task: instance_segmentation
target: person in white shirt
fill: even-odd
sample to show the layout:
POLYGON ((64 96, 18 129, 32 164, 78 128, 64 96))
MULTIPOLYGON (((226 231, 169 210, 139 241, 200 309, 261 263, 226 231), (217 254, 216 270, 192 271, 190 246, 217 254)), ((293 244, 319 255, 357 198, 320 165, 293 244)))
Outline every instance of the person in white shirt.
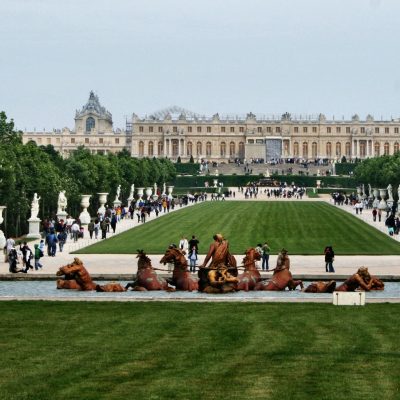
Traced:
POLYGON ((186 256, 188 256, 188 252, 189 246, 188 241, 185 236, 183 236, 180 241, 179 244, 179 249, 180 249, 185 252, 186 256))
POLYGON ((73 238, 75 242, 78 240, 78 236, 80 231, 80 227, 78 223, 75 220, 71 227, 71 233, 73 238))

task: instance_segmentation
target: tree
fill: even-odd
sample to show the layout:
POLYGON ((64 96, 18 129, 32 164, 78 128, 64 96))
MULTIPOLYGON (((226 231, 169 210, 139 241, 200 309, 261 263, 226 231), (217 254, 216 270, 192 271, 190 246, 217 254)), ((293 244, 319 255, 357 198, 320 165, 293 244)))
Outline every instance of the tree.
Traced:
POLYGON ((7 120, 6 112, 2 111, 0 113, 0 142, 6 144, 17 144, 22 143, 22 133, 23 132, 19 131, 18 132, 14 130, 14 122, 12 118, 8 123, 7 120))

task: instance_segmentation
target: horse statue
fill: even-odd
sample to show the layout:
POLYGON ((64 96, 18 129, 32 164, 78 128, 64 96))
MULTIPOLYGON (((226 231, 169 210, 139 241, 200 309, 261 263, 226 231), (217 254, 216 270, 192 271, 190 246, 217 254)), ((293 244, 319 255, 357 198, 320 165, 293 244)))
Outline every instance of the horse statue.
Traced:
POLYGON ((128 283, 125 288, 126 289, 133 288, 131 289, 137 291, 158 290, 165 290, 172 291, 168 284, 166 280, 158 276, 153 267, 150 259, 143 250, 137 250, 138 266, 136 278, 132 283, 128 283))
POLYGON ((337 288, 336 287, 336 291, 340 291, 353 292, 357 290, 363 290, 367 291, 376 290, 384 290, 384 282, 378 278, 369 274, 368 268, 364 267, 360 267, 357 272, 350 277, 342 284, 337 288))
POLYGON ((254 247, 246 249, 245 256, 243 260, 243 264, 245 271, 237 277, 239 281, 237 286, 237 290, 242 290, 247 291, 255 289, 257 283, 261 281, 261 276, 259 271, 256 267, 256 261, 258 261, 262 258, 260 254, 254 247))
POLYGON ((266 281, 261 281, 257 283, 255 290, 279 291, 283 291, 287 288, 290 290, 295 290, 297 286, 300 286, 302 290, 304 288, 302 280, 294 280, 292 275, 290 271, 290 261, 286 250, 283 248, 281 252, 278 256, 277 262, 277 266, 274 270, 272 277, 266 281))
POLYGON ((322 281, 312 282, 308 287, 304 289, 304 292, 311 293, 333 293, 336 287, 336 282, 333 280, 329 281, 322 281))
POLYGON ((172 262, 174 266, 172 278, 170 283, 175 286, 177 290, 181 290, 188 291, 198 290, 198 281, 193 278, 191 274, 188 270, 188 264, 187 260, 183 251, 177 248, 171 247, 166 250, 164 255, 160 261, 160 263, 164 264, 172 262))
POLYGON ((96 285, 96 292, 125 292, 127 289, 122 286, 118 283, 114 282, 109 283, 104 285, 96 285))
POLYGON ((78 258, 75 257, 72 263, 62 267, 60 267, 56 274, 58 276, 64 276, 64 279, 57 279, 57 289, 75 289, 87 291, 94 290, 96 289, 96 283, 92 279, 89 273, 83 265, 82 261, 78 258))

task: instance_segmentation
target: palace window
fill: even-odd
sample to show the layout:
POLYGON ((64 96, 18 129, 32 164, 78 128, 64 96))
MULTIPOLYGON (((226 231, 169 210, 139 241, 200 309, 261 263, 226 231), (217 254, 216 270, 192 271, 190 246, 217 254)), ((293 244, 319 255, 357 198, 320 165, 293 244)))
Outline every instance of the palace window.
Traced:
POLYGON ((384 144, 384 155, 389 155, 389 144, 390 143, 386 142, 384 144))
POLYGON ((312 131, 313 133, 317 133, 317 127, 312 127, 312 131))
POLYGON ((294 157, 298 157, 299 155, 299 144, 298 142, 294 142, 293 149, 293 153, 294 157))
POLYGON ((221 133, 225 133, 226 132, 226 128, 224 127, 225 126, 221 127, 221 133))
POLYGON ((149 132, 152 133, 153 133, 153 126, 150 126, 149 128, 149 132))
POLYGON ((281 132, 281 128, 280 127, 276 127, 276 133, 280 133, 281 132))
MULTIPOLYGON (((75 138, 71 138, 71 144, 74 144, 75 142, 75 138)), ((41 138, 40 141, 41 143, 41 138)))
POLYGON ((119 144, 120 143, 119 138, 115 138, 115 144, 119 144))
POLYGON ((92 117, 88 117, 86 121, 86 132, 90 132, 94 127, 95 129, 95 119, 92 117))
POLYGON ((331 157, 332 155, 332 144, 329 142, 327 142, 326 147, 326 155, 327 157, 331 157))
POLYGON ((139 126, 139 132, 142 133, 144 132, 144 127, 143 126, 139 126))
POLYGON ((158 143, 158 154, 159 156, 163 155, 163 143, 164 142, 160 141, 158 143))
POLYGON ((271 133, 272 132, 272 128, 271 127, 267 127, 267 129, 266 127, 267 133, 271 133))
POLYGON ((100 138, 99 141, 100 144, 103 144, 103 138, 100 138))
POLYGON ((314 142, 312 144, 312 156, 313 158, 317 158, 317 144, 318 143, 314 142))
POLYGON ((221 157, 225 157, 226 155, 226 144, 225 142, 221 142, 220 147, 220 153, 221 157))
POLYGON ((400 147, 398 142, 395 142, 394 145, 394 153, 399 152, 400 147))
POLYGON ((188 142, 187 145, 187 156, 192 156, 193 147, 192 142, 188 142))
POLYGON ((211 156, 211 142, 207 142, 206 145, 206 156, 211 156))
POLYGON ((336 133, 341 133, 341 127, 336 127, 336 133))
POLYGON ((331 127, 327 127, 327 133, 331 133, 331 127))
POLYGON ((248 139, 247 143, 248 141, 248 144, 254 144, 254 139, 248 139))
POLYGON ((244 132, 244 127, 239 127, 239 132, 242 133, 244 132))
POLYGON ((379 127, 375 127, 375 133, 378 134, 379 134, 379 127))
POLYGON ((341 144, 342 143, 338 142, 336 144, 336 151, 335 153, 337 157, 341 157, 341 144))
POLYGON ((374 146, 374 150, 375 156, 379 156, 380 154, 380 144, 379 142, 375 142, 374 146))
POLYGON ((148 156, 153 156, 154 154, 153 155, 154 151, 154 145, 152 141, 151 140, 148 144, 148 156))
POLYGON ((365 127, 361 127, 360 130, 361 133, 365 133, 365 127))
POLYGON ((245 152, 245 147, 244 142, 239 142, 239 158, 244 158, 245 152))
POLYGON ((202 130, 200 126, 197 127, 197 132, 200 133, 201 133, 202 130))
POLYGON ((308 144, 307 142, 303 142, 303 158, 308 159, 308 144))
POLYGON ((197 156, 201 156, 202 154, 202 144, 201 142, 197 142, 196 147, 196 152, 197 156))
POLYGON ((192 133, 192 128, 190 125, 187 129, 188 133, 192 133))
POLYGON ((388 134, 389 134, 389 127, 386 127, 385 129, 385 133, 388 134))
POLYGON ((144 154, 144 143, 145 142, 141 141, 139 143, 139 156, 143 156, 144 154))
POLYGON ((351 133, 351 128, 350 127, 346 127, 346 133, 351 133))
POLYGON ((294 133, 298 133, 299 129, 298 127, 294 127, 294 133))
POLYGON ((257 127, 257 131, 258 133, 262 133, 262 127, 257 127))
POLYGON ((234 127, 230 127, 230 132, 233 133, 235 132, 235 128, 234 127))
POLYGON ((85 144, 89 144, 89 138, 85 138, 85 144))
POLYGON ((303 133, 307 133, 308 132, 308 128, 307 127, 303 127, 303 133))
POLYGON ((207 133, 211 133, 211 128, 209 125, 207 128, 207 133))
POLYGON ((399 128, 397 127, 394 128, 394 133, 397 134, 399 133, 399 128))
POLYGON ((163 132, 163 127, 161 126, 158 127, 158 132, 161 133, 163 132))
POLYGON ((173 126, 173 133, 177 133, 178 129, 177 130, 177 126, 173 126))
POLYGON ((235 144, 234 142, 230 142, 230 155, 231 157, 235 155, 235 144))
POLYGON ((350 142, 346 142, 345 147, 346 158, 347 157, 351 157, 351 144, 350 142))
POLYGON ((366 155, 366 141, 360 141, 360 145, 359 143, 360 149, 360 157, 365 157, 366 155))

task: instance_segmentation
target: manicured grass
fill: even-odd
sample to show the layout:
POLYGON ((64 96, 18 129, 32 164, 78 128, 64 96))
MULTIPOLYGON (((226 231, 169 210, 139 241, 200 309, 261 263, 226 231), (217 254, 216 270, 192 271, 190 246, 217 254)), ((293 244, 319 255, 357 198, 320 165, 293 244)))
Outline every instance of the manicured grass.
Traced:
POLYGON ((213 234, 220 232, 229 240, 232 253, 241 255, 249 247, 268 241, 275 255, 283 247, 287 248, 290 254, 301 254, 306 255, 321 254, 326 245, 332 245, 337 254, 393 255, 400 254, 400 244, 386 235, 342 210, 333 207, 323 202, 307 202, 295 201, 291 202, 239 201, 228 201, 224 202, 208 202, 174 212, 107 240, 81 250, 81 254, 128 254, 135 253, 137 249, 143 249, 149 254, 162 254, 170 243, 178 243, 183 234, 190 238, 194 233, 200 241, 199 250, 201 254, 207 253, 213 234))
POLYGON ((400 304, 371 304, 364 307, 337 307, 327 304, 140 303, 0 302, 0 398, 10 400, 33 400, 172 399, 364 399, 394 399, 400 397, 400 383, 398 376, 400 357, 400 342, 398 338, 400 304))

